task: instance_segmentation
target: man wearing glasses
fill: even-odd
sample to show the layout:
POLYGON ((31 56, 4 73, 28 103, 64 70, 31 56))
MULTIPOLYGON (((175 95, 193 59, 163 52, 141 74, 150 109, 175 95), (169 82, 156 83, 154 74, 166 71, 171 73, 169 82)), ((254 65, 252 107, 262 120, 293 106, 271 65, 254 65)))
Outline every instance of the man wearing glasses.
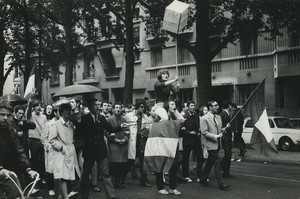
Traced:
POLYGON ((201 178, 200 183, 208 187, 208 180, 207 180, 212 169, 214 167, 215 176, 217 180, 220 190, 227 190, 231 186, 222 182, 222 170, 220 164, 221 160, 219 156, 219 150, 221 147, 220 138, 223 136, 222 123, 221 117, 218 115, 218 111, 219 107, 217 101, 210 101, 206 104, 209 109, 209 112, 201 118, 200 123, 201 132, 203 136, 203 143, 208 152, 208 158, 206 163, 203 169, 202 177, 201 178))

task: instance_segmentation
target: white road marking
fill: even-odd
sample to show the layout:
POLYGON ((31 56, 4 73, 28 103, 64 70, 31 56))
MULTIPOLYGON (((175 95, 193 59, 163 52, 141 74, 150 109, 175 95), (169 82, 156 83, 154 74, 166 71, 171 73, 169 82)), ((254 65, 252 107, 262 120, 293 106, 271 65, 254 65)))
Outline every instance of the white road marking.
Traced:
POLYGON ((281 178, 271 177, 263 176, 255 175, 247 174, 235 173, 231 173, 235 175, 240 175, 249 177, 253 177, 266 179, 277 180, 285 181, 294 182, 300 183, 300 180, 289 179, 281 178))

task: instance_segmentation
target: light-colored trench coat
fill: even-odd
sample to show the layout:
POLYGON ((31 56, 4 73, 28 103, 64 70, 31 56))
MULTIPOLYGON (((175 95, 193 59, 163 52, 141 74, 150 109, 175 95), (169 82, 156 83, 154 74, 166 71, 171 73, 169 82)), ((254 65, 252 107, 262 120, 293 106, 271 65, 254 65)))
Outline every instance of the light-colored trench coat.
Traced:
MULTIPOLYGON (((126 117, 126 121, 129 125, 129 128, 130 132, 128 146, 128 159, 135 160, 136 158, 136 148, 137 142, 137 122, 138 118, 133 111, 130 113, 126 114, 125 119, 126 117)), ((143 114, 142 120, 142 124, 141 129, 148 128, 146 129, 150 129, 151 123, 150 125, 151 120, 147 116, 143 114)))
POLYGON ((54 178, 56 179, 75 180, 75 170, 80 177, 80 173, 76 154, 75 149, 73 142, 74 127, 72 123, 63 121, 63 117, 53 123, 50 127, 49 142, 52 146, 54 148, 53 153, 53 159, 55 163, 53 166, 53 170, 54 178))
POLYGON ((46 125, 45 129, 42 131, 41 140, 44 147, 44 151, 45 157, 44 156, 45 162, 45 168, 46 172, 51 173, 53 173, 53 165, 55 164, 53 158, 53 150, 54 150, 52 146, 49 142, 50 126, 54 124, 56 120, 53 117, 53 119, 49 121, 46 125))

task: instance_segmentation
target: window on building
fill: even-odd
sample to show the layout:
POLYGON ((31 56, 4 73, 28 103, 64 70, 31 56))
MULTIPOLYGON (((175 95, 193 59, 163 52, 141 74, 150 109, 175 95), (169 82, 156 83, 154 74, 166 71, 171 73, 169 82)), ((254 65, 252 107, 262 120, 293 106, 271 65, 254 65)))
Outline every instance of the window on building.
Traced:
POLYGON ((91 16, 86 16, 85 21, 86 28, 87 40, 89 42, 95 42, 96 38, 95 37, 95 33, 94 18, 91 16))
POLYGON ((257 35, 255 35, 247 33, 241 33, 240 36, 240 55, 244 55, 257 54, 257 35))
POLYGON ((253 91, 254 91, 258 84, 248 84, 246 85, 240 85, 238 86, 239 92, 239 104, 244 104, 246 101, 250 96, 253 91))
POLYGON ((122 88, 114 88, 116 89, 112 89, 113 95, 114 93, 115 102, 119 102, 122 103, 124 98, 124 89, 122 88))
POLYGON ((95 52, 96 54, 94 46, 89 46, 85 48, 83 55, 84 62, 83 75, 83 79, 86 79, 95 78, 95 67, 94 62, 95 52))
POLYGON ((60 81, 60 74, 58 69, 53 69, 51 70, 50 85, 59 85, 60 81))
POLYGON ((111 6, 107 3, 105 4, 104 4, 102 8, 102 13, 103 11, 104 16, 99 19, 100 28, 101 36, 104 37, 108 37, 111 35, 109 35, 111 31, 110 28, 111 30, 110 24, 110 20, 111 16, 109 14, 109 6, 111 6))
POLYGON ((14 83, 14 89, 13 93, 16 94, 20 95, 21 94, 20 89, 20 84, 21 83, 18 82, 14 83))
MULTIPOLYGON (((220 46, 221 40, 219 35, 215 36, 210 38, 210 42, 211 50, 217 49, 216 48, 219 44, 220 46)), ((222 58, 222 52, 220 49, 220 52, 213 58, 218 59, 222 58)))
POLYGON ((300 46, 300 36, 299 35, 295 33, 291 33, 289 36, 289 46, 291 47, 295 47, 300 46))
POLYGON ((180 101, 182 104, 189 101, 193 100, 193 88, 190 88, 186 89, 180 89, 178 96, 180 101))
POLYGON ((17 66, 15 66, 14 69, 14 77, 15 79, 20 77, 19 67, 17 66))
POLYGON ((109 101, 109 89, 102 89, 101 96, 103 101, 109 101))
POLYGON ((140 16, 140 7, 136 7, 134 10, 134 16, 133 14, 134 20, 135 21, 139 20, 140 16))
POLYGON ((275 102, 276 108, 285 108, 285 82, 282 80, 278 79, 277 81, 276 79, 275 86, 276 91, 275 94, 275 102))
POLYGON ((116 64, 115 60, 112 54, 112 49, 110 48, 104 48, 106 49, 102 49, 98 52, 100 52, 101 63, 106 74, 106 76, 112 76, 117 75, 117 71, 116 64))
POLYGON ((162 49, 159 45, 159 47, 155 47, 151 48, 151 63, 152 67, 159 66, 163 65, 162 64, 162 49))
POLYGON ((134 34, 134 43, 135 45, 134 50, 134 55, 135 61, 141 60, 140 59, 140 26, 141 25, 138 24, 134 25, 134 30, 133 28, 134 34))
POLYGON ((191 53, 184 47, 180 45, 178 45, 178 63, 187 63, 191 61, 191 53))
POLYGON ((298 83, 297 86, 297 92, 296 90, 297 94, 297 100, 296 98, 297 102, 297 108, 300 108, 300 86, 298 83))

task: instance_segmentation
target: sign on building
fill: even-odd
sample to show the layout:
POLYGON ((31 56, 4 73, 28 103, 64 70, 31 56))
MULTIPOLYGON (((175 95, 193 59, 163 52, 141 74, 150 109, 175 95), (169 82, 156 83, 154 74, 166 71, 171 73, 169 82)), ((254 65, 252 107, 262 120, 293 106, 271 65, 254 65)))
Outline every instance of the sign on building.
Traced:
POLYGON ((170 5, 166 7, 164 15, 163 25, 163 29, 170 32, 178 34, 177 33, 179 32, 185 27, 187 23, 188 17, 189 4, 188 4, 175 0, 170 5))

